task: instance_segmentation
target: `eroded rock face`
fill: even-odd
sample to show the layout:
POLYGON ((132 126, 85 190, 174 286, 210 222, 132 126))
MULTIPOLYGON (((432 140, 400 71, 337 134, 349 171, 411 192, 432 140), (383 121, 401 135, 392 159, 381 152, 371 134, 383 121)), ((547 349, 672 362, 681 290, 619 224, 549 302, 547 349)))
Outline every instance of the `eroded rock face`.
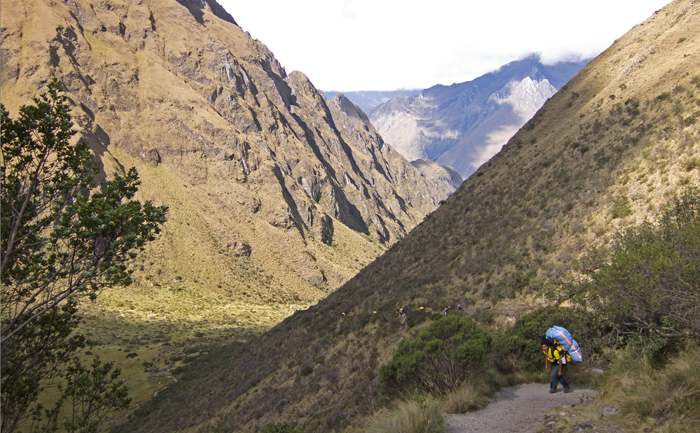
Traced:
MULTIPOLYGON (((3 6, 2 27, 2 102, 12 111, 35 96, 52 76, 58 77, 74 105, 74 120, 106 171, 122 171, 127 159, 135 160, 141 173, 153 171, 153 186, 146 188, 155 198, 172 207, 171 217, 190 223, 194 217, 208 233, 207 243, 227 245, 229 235, 253 248, 249 255, 261 268, 270 264, 269 251, 275 252, 279 275, 296 268, 294 254, 309 245, 334 245, 334 219, 374 242, 392 244, 403 236, 455 189, 451 184, 429 185, 416 169, 382 141, 364 114, 342 97, 331 102, 299 71, 288 75, 267 47, 239 28, 232 17, 213 0, 126 0, 118 2, 95 2, 88 0, 65 2, 7 0, 3 6), (188 210, 179 215, 173 208, 185 204, 188 210), (178 203, 168 201, 178 195, 178 203), (171 180, 158 179, 167 174, 171 180)), ((317 286, 323 279, 333 288, 355 272, 329 263, 314 264, 313 279, 305 269, 301 279, 317 286)), ((195 242, 205 255, 207 247, 195 242)))

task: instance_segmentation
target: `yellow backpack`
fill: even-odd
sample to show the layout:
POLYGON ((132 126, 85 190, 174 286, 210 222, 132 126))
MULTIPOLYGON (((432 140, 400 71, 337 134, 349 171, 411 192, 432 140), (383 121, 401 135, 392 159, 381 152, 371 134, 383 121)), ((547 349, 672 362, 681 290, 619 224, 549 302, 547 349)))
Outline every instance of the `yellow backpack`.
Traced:
POLYGON ((549 347, 547 356, 551 363, 551 359, 558 359, 554 355, 554 351, 559 352, 560 358, 565 359, 565 364, 571 362, 572 360, 570 356, 566 350, 555 340, 554 344, 549 347))

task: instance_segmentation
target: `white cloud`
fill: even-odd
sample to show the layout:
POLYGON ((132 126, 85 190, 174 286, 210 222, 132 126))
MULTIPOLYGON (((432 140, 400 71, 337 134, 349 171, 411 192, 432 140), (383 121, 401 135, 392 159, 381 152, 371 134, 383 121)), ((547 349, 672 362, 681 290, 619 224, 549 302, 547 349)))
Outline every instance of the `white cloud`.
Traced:
POLYGON ((352 6, 353 0, 345 0, 344 5, 344 7, 342 13, 342 17, 351 20, 356 20, 356 16, 352 8, 352 6))
POLYGON ((667 0, 590 0, 583 2, 552 0, 525 1, 521 0, 479 1, 429 0, 296 0, 218 0, 242 27, 268 46, 288 71, 296 69, 303 71, 317 87, 326 90, 389 90, 399 88, 423 88, 433 85, 467 81, 529 53, 539 52, 545 61, 553 62, 563 58, 596 56, 618 38, 666 4, 667 0))

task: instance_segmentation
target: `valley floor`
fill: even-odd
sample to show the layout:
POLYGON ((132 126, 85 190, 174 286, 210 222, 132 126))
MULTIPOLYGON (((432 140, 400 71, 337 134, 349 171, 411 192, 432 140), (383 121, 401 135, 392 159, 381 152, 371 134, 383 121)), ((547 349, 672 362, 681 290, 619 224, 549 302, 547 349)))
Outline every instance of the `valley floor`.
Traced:
MULTIPOLYGON (((84 302, 81 306, 82 324, 77 331, 86 335, 93 343, 85 357, 97 355, 104 361, 112 361, 121 371, 120 378, 127 381, 133 399, 129 412, 136 409, 164 388, 178 381, 183 366, 211 348, 236 341, 243 342, 261 335, 298 309, 307 309, 309 304, 252 304, 221 296, 201 296, 194 290, 165 287, 142 287, 135 285, 120 290, 101 294, 96 302, 84 302)), ((115 414, 107 421, 107 425, 118 424, 128 412, 115 414)))

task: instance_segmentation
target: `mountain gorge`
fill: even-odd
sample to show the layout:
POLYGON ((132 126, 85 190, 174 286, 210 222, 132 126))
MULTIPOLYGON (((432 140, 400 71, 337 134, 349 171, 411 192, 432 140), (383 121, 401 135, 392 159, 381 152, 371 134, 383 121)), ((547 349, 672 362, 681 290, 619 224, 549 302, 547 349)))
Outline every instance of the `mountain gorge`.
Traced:
POLYGON ((688 186, 700 186, 700 74, 700 7, 692 0, 675 0, 624 35, 567 83, 523 126, 493 158, 481 166, 444 204, 404 238, 339 289, 307 310, 297 312, 255 342, 218 347, 190 366, 179 385, 168 388, 123 426, 120 431, 200 431, 220 426, 239 431, 258 431, 270 422, 285 421, 306 431, 341 431, 350 425, 362 430, 362 421, 380 407, 382 397, 377 388, 379 366, 389 361, 401 339, 414 335, 448 305, 463 304, 466 314, 493 328, 504 327, 521 315, 541 305, 556 303, 561 290, 578 278, 577 263, 591 247, 610 245, 622 229, 656 219, 669 199, 688 186), (409 310, 407 321, 396 318, 397 307, 409 310))
POLYGON ((544 65, 536 54, 524 59, 512 62, 493 72, 484 75, 471 81, 447 86, 438 85, 424 90, 414 97, 403 95, 397 96, 371 109, 368 114, 382 136, 403 155, 409 160, 422 159, 431 159, 442 165, 452 167, 465 178, 472 174, 478 167, 497 153, 513 134, 529 120, 548 98, 584 67, 587 61, 573 62, 562 62, 552 65, 544 65))
POLYGON ((169 219, 162 237, 134 263, 137 285, 156 288, 173 284, 249 302, 315 301, 347 280, 389 246, 404 236, 456 188, 448 180, 428 180, 381 139, 364 114, 340 95, 330 102, 302 72, 287 73, 266 47, 239 28, 232 17, 213 0, 134 1, 130 0, 57 2, 41 0, 27 1, 3 1, 2 28, 2 102, 12 113, 40 92, 51 77, 58 77, 73 105, 73 117, 82 138, 90 144, 102 169, 102 178, 135 166, 141 175, 140 198, 169 206, 169 219))

